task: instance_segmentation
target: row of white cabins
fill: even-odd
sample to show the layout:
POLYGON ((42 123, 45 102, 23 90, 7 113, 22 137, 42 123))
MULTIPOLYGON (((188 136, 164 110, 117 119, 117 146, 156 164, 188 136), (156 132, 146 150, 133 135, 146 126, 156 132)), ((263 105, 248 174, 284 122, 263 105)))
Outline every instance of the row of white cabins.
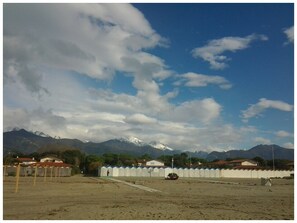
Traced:
POLYGON ((137 167, 111 167, 103 166, 98 169, 98 176, 105 177, 105 176, 116 177, 166 177, 170 173, 177 173, 181 177, 209 178, 275 178, 291 177, 294 172, 293 170, 266 170, 256 169, 258 164, 251 160, 243 159, 245 160, 238 160, 232 164, 238 169, 225 169, 203 168, 175 168, 165 167, 163 162, 158 160, 151 160, 144 163, 139 163, 137 167))

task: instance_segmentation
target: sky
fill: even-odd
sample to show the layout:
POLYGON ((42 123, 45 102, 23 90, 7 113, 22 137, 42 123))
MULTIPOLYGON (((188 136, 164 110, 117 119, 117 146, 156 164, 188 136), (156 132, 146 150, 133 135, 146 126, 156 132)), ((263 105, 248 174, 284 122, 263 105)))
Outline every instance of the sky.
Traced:
POLYGON ((101 142, 110 139, 126 137, 136 137, 146 142, 155 141, 163 143, 175 149, 190 151, 224 151, 234 149, 249 149, 258 144, 274 144, 293 149, 294 141, 294 5, 289 3, 251 4, 221 4, 193 3, 183 4, 140 3, 136 4, 3 4, 3 131, 9 131, 16 127, 34 131, 41 131, 53 137, 76 138, 85 141, 101 142))

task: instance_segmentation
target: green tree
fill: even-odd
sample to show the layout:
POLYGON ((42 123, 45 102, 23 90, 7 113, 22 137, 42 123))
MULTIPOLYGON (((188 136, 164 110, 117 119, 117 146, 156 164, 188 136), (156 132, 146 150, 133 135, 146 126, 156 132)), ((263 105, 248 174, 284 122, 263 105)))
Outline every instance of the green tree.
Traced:
POLYGON ((152 160, 152 157, 148 154, 147 153, 139 157, 139 159, 146 160, 146 161, 151 160, 152 160))
POLYGON ((117 154, 111 153, 105 153, 107 154, 103 154, 104 165, 112 166, 116 166, 118 165, 119 157, 117 154))
POLYGON ((266 161, 262 158, 258 156, 257 157, 253 157, 255 158, 251 159, 257 162, 259 166, 264 167, 266 167, 266 161))
POLYGON ((102 166, 104 162, 103 158, 95 155, 90 155, 86 156, 85 160, 85 164, 86 170, 85 170, 87 174, 97 175, 95 174, 97 174, 97 170, 99 166, 102 166))

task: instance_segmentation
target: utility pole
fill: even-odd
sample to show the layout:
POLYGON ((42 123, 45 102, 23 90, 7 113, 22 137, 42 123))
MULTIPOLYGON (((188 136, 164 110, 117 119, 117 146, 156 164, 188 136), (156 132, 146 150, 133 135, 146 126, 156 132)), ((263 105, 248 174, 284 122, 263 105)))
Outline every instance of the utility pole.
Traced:
POLYGON ((274 145, 272 145, 272 155, 273 167, 273 171, 275 171, 275 167, 274 158, 274 145))
POLYGON ((172 158, 172 174, 173 172, 173 168, 174 160, 172 156, 172 158))

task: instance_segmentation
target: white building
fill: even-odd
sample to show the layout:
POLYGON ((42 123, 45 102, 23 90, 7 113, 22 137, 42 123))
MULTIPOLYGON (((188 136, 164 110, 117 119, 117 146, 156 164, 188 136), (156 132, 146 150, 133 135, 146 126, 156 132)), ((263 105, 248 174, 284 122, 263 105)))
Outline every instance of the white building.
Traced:
POLYGON ((258 163, 252 160, 244 159, 240 159, 242 160, 233 160, 228 163, 231 164, 233 166, 258 166, 258 163))
POLYGON ((149 160, 151 161, 147 161, 145 164, 145 166, 150 167, 164 167, 164 162, 157 160, 149 160))
POLYGON ((58 163, 62 163, 64 162, 60 159, 56 157, 52 157, 48 156, 50 157, 45 157, 40 159, 40 162, 51 162, 58 163))
POLYGON ((35 161, 34 157, 32 158, 24 158, 26 157, 22 158, 17 157, 16 159, 17 163, 19 163, 23 165, 30 165, 36 163, 36 159, 35 161))

